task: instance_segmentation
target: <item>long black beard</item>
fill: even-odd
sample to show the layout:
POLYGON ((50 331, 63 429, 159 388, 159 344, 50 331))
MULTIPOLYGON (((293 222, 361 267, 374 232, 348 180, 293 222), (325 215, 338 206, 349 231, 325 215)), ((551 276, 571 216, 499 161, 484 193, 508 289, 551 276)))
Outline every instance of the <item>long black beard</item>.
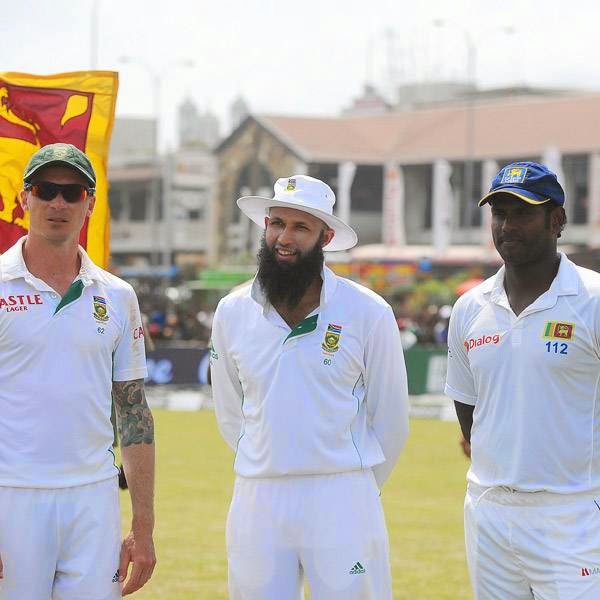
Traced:
POLYGON ((297 307, 310 285, 321 275, 324 259, 322 247, 323 233, 313 248, 308 252, 300 255, 295 263, 291 264, 278 262, 275 251, 267 246, 264 235, 257 255, 258 263, 257 278, 263 292, 270 303, 275 306, 284 305, 289 308, 297 307))

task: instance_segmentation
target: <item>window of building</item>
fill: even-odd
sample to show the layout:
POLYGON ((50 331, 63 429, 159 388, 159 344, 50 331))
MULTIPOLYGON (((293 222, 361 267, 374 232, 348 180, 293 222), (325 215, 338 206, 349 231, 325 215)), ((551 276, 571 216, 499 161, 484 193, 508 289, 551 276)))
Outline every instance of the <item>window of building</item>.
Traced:
POLYGON ((273 189, 273 180, 268 168, 257 160, 253 160, 245 165, 239 174, 237 180, 235 187, 235 193, 231 200, 229 207, 230 213, 229 222, 234 224, 242 222, 242 212, 237 205, 237 199, 242 196, 249 195, 264 195, 263 191, 266 190, 266 194, 270 196, 273 189))
POLYGON ((565 155, 563 158, 563 167, 565 191, 567 200, 565 206, 570 222, 574 224, 583 224, 587 223, 588 217, 588 196, 589 192, 588 185, 588 155, 565 155))
POLYGON ((155 219, 158 221, 163 221, 164 217, 164 212, 163 199, 164 201, 162 183, 163 182, 159 181, 155 183, 157 191, 156 192, 158 196, 157 204, 155 208, 155 219))
POLYGON ((111 220, 117 221, 121 219, 124 214, 124 207, 122 195, 122 191, 120 189, 112 187, 109 191, 109 204, 111 216, 111 220))
POLYGON ((148 208, 148 195, 146 189, 133 189, 129 191, 130 221, 139 222, 147 220, 148 208))
POLYGON ((473 161, 470 166, 471 170, 471 182, 470 187, 467 181, 469 172, 469 164, 465 162, 455 162, 451 163, 452 171, 450 181, 457 210, 453 211, 455 216, 455 220, 460 228, 468 228, 479 227, 481 223, 481 210, 478 206, 478 201, 481 197, 482 193, 482 163, 473 161), (471 188, 470 192, 466 189, 467 185, 471 188))
POLYGON ((402 167, 403 169, 405 185, 405 212, 407 235, 410 241, 412 231, 430 230, 432 226, 432 190, 433 168, 433 164, 427 164, 423 165, 406 165, 402 167))
POLYGON ((351 190, 351 211, 375 212, 382 213, 383 181, 383 171, 381 165, 358 165, 356 169, 351 190))
POLYGON ((314 163, 309 166, 308 173, 309 176, 319 179, 325 182, 330 186, 337 198, 338 190, 337 188, 338 184, 338 163, 314 163))

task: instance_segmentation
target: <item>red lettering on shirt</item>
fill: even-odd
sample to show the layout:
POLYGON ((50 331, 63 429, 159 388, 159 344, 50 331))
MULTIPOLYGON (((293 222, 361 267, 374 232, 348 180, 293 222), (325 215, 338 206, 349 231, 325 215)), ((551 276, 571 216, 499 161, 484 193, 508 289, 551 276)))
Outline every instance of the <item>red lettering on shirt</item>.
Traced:
POLYGON ((141 327, 134 328, 133 333, 133 337, 135 341, 144 337, 144 334, 143 327, 139 326, 141 327))
POLYGON ((6 297, 0 297, 0 309, 6 307, 8 312, 12 312, 19 309, 9 310, 10 307, 15 307, 18 305, 26 310, 27 306, 25 305, 42 305, 43 301, 40 294, 35 294, 33 295, 10 295, 6 297))
POLYGON ((498 344, 501 336, 498 333, 496 334, 482 336, 478 338, 473 338, 469 339, 464 342, 464 346, 467 353, 474 348, 490 344, 498 344))

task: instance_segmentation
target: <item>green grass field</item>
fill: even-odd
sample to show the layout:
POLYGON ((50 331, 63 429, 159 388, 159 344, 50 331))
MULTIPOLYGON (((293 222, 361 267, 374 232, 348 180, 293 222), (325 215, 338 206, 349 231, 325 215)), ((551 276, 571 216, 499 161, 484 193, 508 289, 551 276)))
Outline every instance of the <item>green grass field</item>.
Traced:
MULTIPOLYGON (((157 438, 156 541, 158 564, 151 582, 133 597, 145 600, 227 600, 224 529, 233 480, 231 452, 219 436, 212 412, 171 412, 155 410, 157 438)), ((467 463, 458 446, 458 424, 424 420, 412 420, 409 440, 394 474, 384 488, 383 497, 390 537, 394 600, 470 600, 463 544, 462 509, 467 463)), ((124 528, 128 528, 130 516, 129 496, 124 492, 121 498, 124 528)))

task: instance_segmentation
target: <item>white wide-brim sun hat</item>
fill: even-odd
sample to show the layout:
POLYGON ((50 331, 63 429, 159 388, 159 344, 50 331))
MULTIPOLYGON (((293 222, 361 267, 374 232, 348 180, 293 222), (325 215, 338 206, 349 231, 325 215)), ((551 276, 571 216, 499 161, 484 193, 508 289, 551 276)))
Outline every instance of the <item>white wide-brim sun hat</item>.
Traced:
POLYGON ((257 196, 243 196, 237 200, 238 208, 255 223, 263 228, 265 227, 265 218, 268 214, 269 209, 274 207, 289 208, 306 212, 324 221, 335 233, 334 237, 323 249, 329 251, 337 251, 350 249, 356 245, 358 240, 356 232, 348 225, 333 214, 333 207, 335 203, 335 196, 331 188, 323 182, 315 178, 304 175, 295 175, 290 177, 280 178, 274 183, 274 198, 268 198, 257 196))

